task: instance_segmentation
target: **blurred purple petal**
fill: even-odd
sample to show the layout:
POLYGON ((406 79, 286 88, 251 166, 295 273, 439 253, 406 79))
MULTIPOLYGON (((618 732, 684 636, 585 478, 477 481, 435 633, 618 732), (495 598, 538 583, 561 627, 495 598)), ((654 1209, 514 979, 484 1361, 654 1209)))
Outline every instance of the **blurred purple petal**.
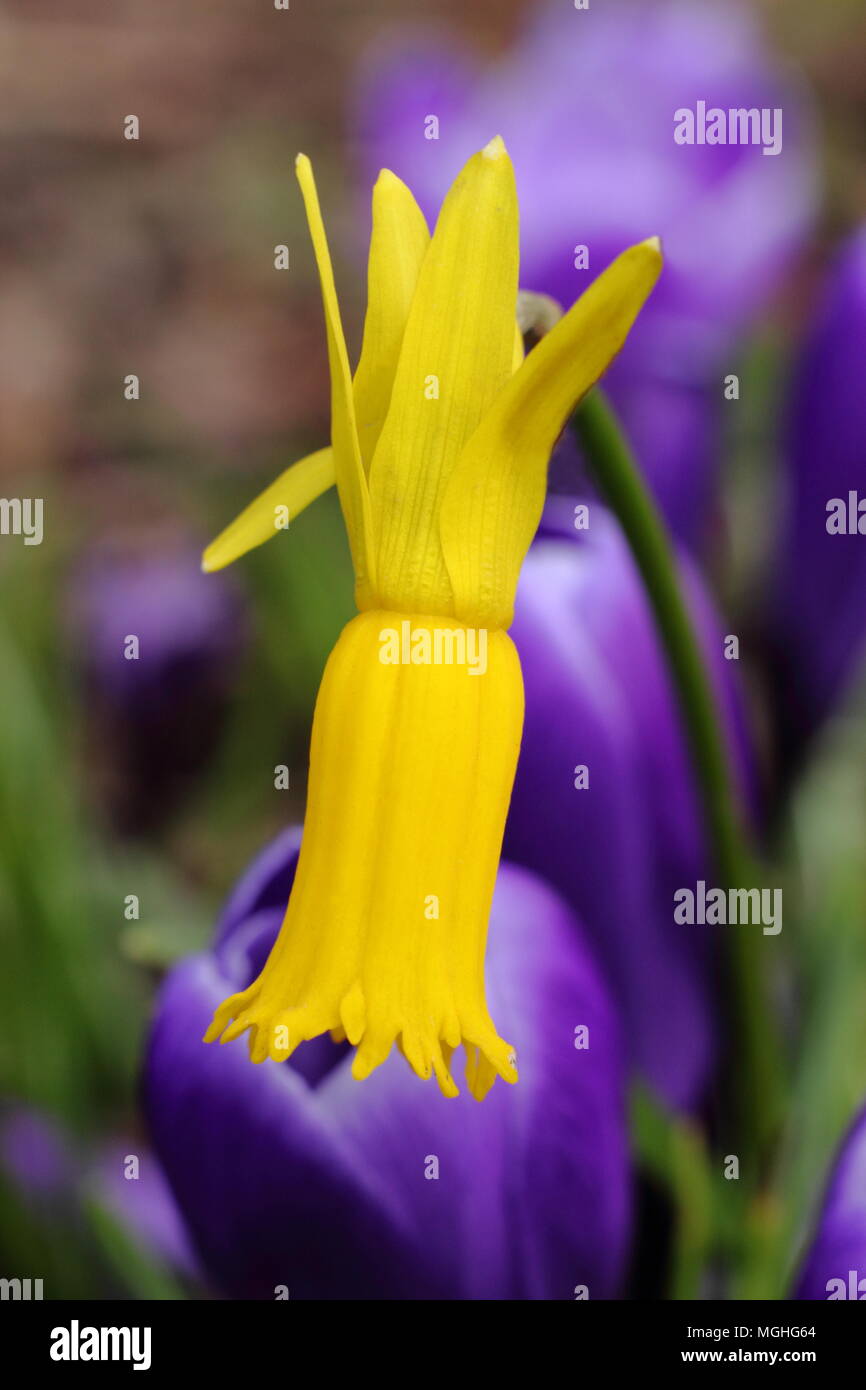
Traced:
POLYGON ((140 554, 92 552, 72 577, 70 615, 78 647, 77 655, 86 687, 94 780, 101 785, 112 823, 128 831, 150 830, 162 823, 178 804, 196 773, 207 763, 218 737, 246 637, 246 623, 240 597, 231 578, 201 573, 198 549, 187 545, 140 554), (131 657, 130 637, 137 639, 137 657, 131 657))
POLYGON ((131 1140, 124 1144, 115 1141, 103 1148, 91 1178, 97 1198, 142 1247, 174 1269, 194 1277, 198 1271, 184 1223, 156 1157, 137 1142, 131 1140), (138 1159, 134 1177, 128 1175, 132 1171, 129 1160, 132 1156, 138 1159))
MULTIPOLYGON (((673 919, 673 891, 712 877, 712 863, 701 827, 701 814, 675 697, 643 588, 620 531, 600 507, 593 507, 588 532, 543 536, 533 545, 521 575, 513 634, 522 658, 528 702, 523 742, 506 835, 506 854, 544 875, 567 898, 584 923, 624 1013, 631 1055, 641 1070, 673 1106, 698 1105, 711 1075, 717 1043, 713 929, 677 926, 673 919), (589 768, 589 787, 574 788, 577 766, 589 768)), ((727 718, 734 757, 744 759, 744 737, 718 625, 694 575, 686 572, 693 613, 727 718)))
POLYGON ((4 1115, 0 1124, 0 1165, 20 1190, 30 1198, 40 1200, 68 1193, 75 1182, 78 1164, 72 1142, 59 1125, 43 1113, 31 1108, 17 1107, 4 1115))
POLYGON ((500 132, 514 160, 521 208, 521 284, 570 305, 603 268, 629 244, 659 234, 664 242, 666 268, 611 376, 611 390, 639 447, 642 464, 678 534, 691 540, 700 529, 719 451, 714 411, 705 393, 718 393, 737 338, 756 319, 802 246, 813 219, 815 196, 811 125, 804 93, 768 54, 754 17, 741 4, 641 0, 595 7, 583 14, 564 4, 538 6, 511 52, 471 77, 453 40, 450 70, 446 34, 404 35, 401 46, 370 50, 359 95, 360 153, 365 186, 383 164, 407 180, 431 219, 461 162, 500 132), (783 149, 767 158, 756 145, 682 146, 673 141, 674 112, 702 100, 710 107, 783 109, 783 149), (647 408, 657 420, 673 412, 660 435, 644 423, 647 408), (575 269, 575 247, 589 247, 589 268, 575 269), (438 140, 425 138, 425 117, 438 116, 438 140))
POLYGON ((785 453, 786 513, 774 569, 774 600, 770 621, 778 716, 785 760, 793 761, 845 691, 862 661, 866 631, 866 539, 860 534, 829 534, 827 503, 837 497, 847 504, 850 491, 866 498, 866 226, 847 243, 832 270, 792 378, 789 392, 785 453))
POLYGON ((805 1300, 824 1300, 832 1297, 866 1299, 866 1111, 862 1111, 843 1144, 831 1176, 816 1231, 799 1276, 794 1297, 805 1300))

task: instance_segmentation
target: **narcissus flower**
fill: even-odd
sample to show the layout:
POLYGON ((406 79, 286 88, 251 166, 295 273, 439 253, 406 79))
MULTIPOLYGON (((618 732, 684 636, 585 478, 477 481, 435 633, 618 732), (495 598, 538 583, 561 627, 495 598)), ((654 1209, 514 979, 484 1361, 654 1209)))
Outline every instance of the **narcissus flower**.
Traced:
POLYGON ((252 1060, 285 1060, 303 1040, 331 1031, 357 1046, 352 1075, 361 1080, 385 1059, 395 1040, 418 1076, 436 1076, 444 1095, 458 1093, 449 1069, 451 1051, 465 1044, 468 1088, 481 1100, 496 1078, 518 1080, 512 1046, 498 1035, 485 1003, 484 968, 487 922, 521 735, 524 691, 517 652, 508 636, 519 570, 542 513, 549 453, 569 414, 618 351, 661 269, 661 249, 655 238, 624 251, 525 360, 517 326, 518 212, 512 165, 498 137, 468 161, 445 198, 432 240, 411 192, 386 170, 374 186, 368 305, 360 362, 351 379, 327 245, 310 163, 303 155, 296 161, 322 287, 331 375, 332 446, 297 463, 258 498, 205 552, 204 568, 217 569, 269 537, 335 480, 351 547, 358 614, 345 628, 326 666, 314 717, 304 841, 283 926, 259 978, 218 1007, 205 1039, 229 1041, 249 1029, 252 1060))

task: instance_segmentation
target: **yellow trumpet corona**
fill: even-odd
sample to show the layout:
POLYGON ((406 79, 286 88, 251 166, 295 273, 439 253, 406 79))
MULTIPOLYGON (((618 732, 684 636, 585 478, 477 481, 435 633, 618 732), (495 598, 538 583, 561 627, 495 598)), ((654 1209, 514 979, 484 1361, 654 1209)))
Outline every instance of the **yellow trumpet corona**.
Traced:
POLYGON ((522 730, 523 688, 518 656, 508 634, 519 570, 541 516, 550 451, 569 414, 617 353, 661 269, 661 248, 655 238, 628 249, 599 277, 525 360, 517 328, 518 212, 512 164, 499 137, 468 161, 447 194, 432 238, 409 189, 387 170, 374 185, 367 314, 360 360, 352 380, 312 169, 304 155, 296 161, 322 287, 331 375, 332 445, 292 465, 204 552, 204 569, 219 569, 277 533, 279 516, 294 515, 336 482, 355 569, 358 615, 348 623, 329 658, 315 707, 304 835, 293 889, 279 936, 258 979, 219 1007, 204 1040, 228 1042, 248 1029, 251 1060, 285 1060, 299 1043, 329 1030, 357 1047, 352 1074, 363 1079, 386 1057, 395 1041, 418 1076, 435 1075, 445 1096, 458 1094, 450 1069, 451 1053, 464 1043, 468 1088, 480 1100, 496 1079, 518 1080, 513 1048, 499 1037, 485 1002, 484 963, 488 919, 522 730))

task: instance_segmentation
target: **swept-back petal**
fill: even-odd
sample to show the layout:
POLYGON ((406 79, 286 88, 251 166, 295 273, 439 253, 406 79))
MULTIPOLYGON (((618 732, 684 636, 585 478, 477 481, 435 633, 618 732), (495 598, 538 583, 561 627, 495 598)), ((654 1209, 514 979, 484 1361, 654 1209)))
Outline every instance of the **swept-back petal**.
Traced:
POLYGON ((518 261, 518 212, 513 170, 502 140, 497 139, 469 160, 446 197, 420 273, 403 340, 388 413, 370 471, 371 495, 377 518, 377 589, 385 608, 449 615, 453 610, 451 589, 439 538, 438 516, 443 490, 465 444, 513 372, 518 261))
POLYGON ((441 540, 454 596, 454 613, 465 623, 488 627, 509 626, 520 567, 537 527, 545 495, 547 464, 552 447, 571 410, 601 375, 622 346, 639 311, 658 278, 662 263, 661 246, 655 237, 627 250, 605 270, 531 353, 505 387, 465 447, 446 490, 441 517, 441 540))
MULTIPOLYGON (((355 375, 353 391, 358 439, 364 467, 367 471, 386 416, 403 335, 420 268, 430 238, 425 219, 407 186, 388 170, 382 170, 373 192, 373 222, 368 271, 368 304, 361 355, 355 375)), ((220 569, 273 537, 281 527, 282 507, 292 519, 335 482, 334 450, 326 447, 290 466, 233 520, 204 552, 202 568, 208 572, 220 569)))
POLYGON ((335 475, 333 450, 329 447, 317 451, 294 463, 256 497, 217 537, 204 551, 201 568, 209 573, 221 569, 251 550, 263 544, 284 528, 283 515, 291 520, 334 483, 335 475))
POLYGON ((373 190, 372 209, 372 230, 368 266, 368 299, 361 353, 354 379, 354 398, 362 459, 368 471, 388 410, 403 337, 422 264, 430 239, 427 223, 410 190, 397 176, 386 169, 381 171, 373 190))
POLYGON ((356 579, 356 596, 359 606, 366 606, 375 587, 375 560, 370 500, 360 452, 348 358, 341 322, 330 256, 310 160, 304 155, 299 155, 296 162, 296 171, 304 202, 318 269, 325 315, 331 380, 331 426, 337 487, 349 538, 356 579))

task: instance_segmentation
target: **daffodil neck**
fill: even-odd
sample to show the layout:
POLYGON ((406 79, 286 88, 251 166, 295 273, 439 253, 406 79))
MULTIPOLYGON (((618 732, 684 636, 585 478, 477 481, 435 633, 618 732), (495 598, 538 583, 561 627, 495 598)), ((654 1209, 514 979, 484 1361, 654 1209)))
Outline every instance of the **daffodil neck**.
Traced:
POLYGON ((490 642, 500 630, 466 624, 452 617, 398 612, 382 609, 367 610, 372 621, 377 613, 381 624, 378 634, 378 659, 383 665, 436 666, 454 666, 476 676, 485 674, 488 668, 488 652, 490 642))

